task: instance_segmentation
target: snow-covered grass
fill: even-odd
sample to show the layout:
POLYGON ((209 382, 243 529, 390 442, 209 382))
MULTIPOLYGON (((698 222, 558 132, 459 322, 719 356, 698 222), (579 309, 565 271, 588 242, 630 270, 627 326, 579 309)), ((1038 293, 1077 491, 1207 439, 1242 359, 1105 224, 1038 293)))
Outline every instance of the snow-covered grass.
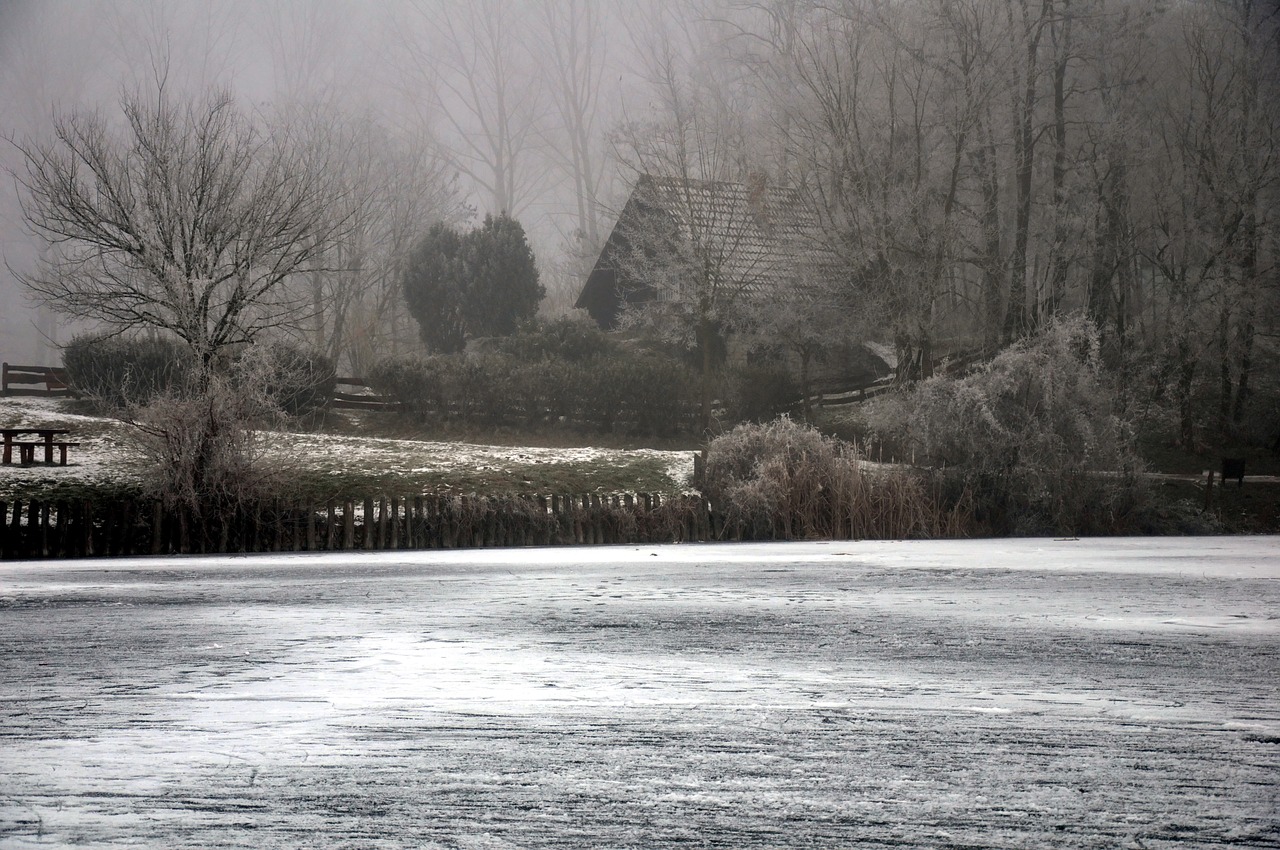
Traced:
MULTIPOLYGON (((693 453, 647 449, 557 448, 494 446, 455 441, 443 442, 345 434, 260 431, 260 445, 266 465, 278 472, 284 496, 332 497, 382 492, 541 493, 638 492, 672 493, 684 490, 693 467, 693 453)), ((0 424, 4 427, 58 427, 70 429, 69 439, 82 444, 70 451, 68 467, 0 465, 0 496, 52 496, 84 491, 137 487, 143 472, 135 450, 131 447, 126 425, 113 420, 73 413, 73 402, 58 398, 0 398, 0 424)))

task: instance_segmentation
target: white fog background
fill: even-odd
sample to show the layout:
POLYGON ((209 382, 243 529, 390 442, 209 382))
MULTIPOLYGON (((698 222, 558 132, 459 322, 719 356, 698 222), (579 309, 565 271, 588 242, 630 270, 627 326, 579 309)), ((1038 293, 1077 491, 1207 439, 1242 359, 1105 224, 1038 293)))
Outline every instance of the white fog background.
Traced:
POLYGON ((608 211, 619 203, 627 182, 609 148, 609 129, 643 109, 646 40, 678 16, 675 4, 568 0, 404 0, 381 2, 223 0, 175 3, 158 0, 0 0, 0 168, 4 168, 0 199, 0 357, 12 363, 56 363, 56 346, 69 340, 75 329, 30 303, 13 275, 30 269, 41 244, 23 229, 13 171, 22 168, 22 155, 11 141, 48 138, 56 112, 98 108, 109 121, 120 122, 119 100, 124 93, 154 91, 161 77, 168 92, 182 97, 227 87, 243 111, 270 117, 292 109, 315 119, 375 127, 425 157, 437 157, 444 171, 455 178, 472 225, 499 208, 480 161, 489 114, 477 113, 475 102, 489 108, 494 79, 484 71, 465 73, 471 62, 483 62, 495 43, 506 66, 514 170, 508 210, 525 225, 549 294, 542 309, 558 314, 571 306, 581 282, 582 265, 609 229, 608 211), (595 69, 589 111, 591 227, 582 228, 564 123, 556 110, 553 27, 566 39, 570 20, 595 69))

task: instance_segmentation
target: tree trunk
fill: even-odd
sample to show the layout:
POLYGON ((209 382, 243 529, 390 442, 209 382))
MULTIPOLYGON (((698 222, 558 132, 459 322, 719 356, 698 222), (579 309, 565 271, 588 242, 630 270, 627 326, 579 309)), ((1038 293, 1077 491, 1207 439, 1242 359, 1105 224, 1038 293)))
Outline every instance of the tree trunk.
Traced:
POLYGON ((1197 363, 1191 353, 1189 341, 1184 337, 1177 346, 1178 376, 1176 391, 1179 412, 1180 442, 1183 447, 1189 450, 1194 449, 1194 411, 1192 405, 1192 390, 1197 363))
POLYGON ((1035 134, 1034 122, 1039 42, 1046 13, 1043 7, 1037 20, 1031 19, 1027 0, 1020 0, 1025 48, 1021 98, 1015 107, 1016 130, 1014 144, 1016 207, 1013 255, 1011 259, 1009 296, 1003 331, 1004 342, 1010 343, 1026 335, 1031 328, 1027 307, 1027 268, 1032 199, 1035 134))
POLYGON ((805 345, 799 352, 800 360, 800 381, 802 396, 802 415, 805 422, 813 422, 811 398, 810 367, 812 351, 805 345))
POLYGON ((1218 429, 1219 433, 1225 435, 1229 426, 1233 386, 1231 369, 1230 320, 1230 306, 1224 303, 1220 309, 1217 333, 1219 349, 1219 386, 1218 429))
POLYGON ((697 337, 699 347, 701 351, 701 377, 700 406, 701 430, 704 436, 710 438, 712 423, 712 380, 714 363, 712 347, 713 328, 710 319, 704 316, 699 322, 697 337))
POLYGON ((995 145, 988 119, 985 144, 979 146, 975 154, 975 162, 981 182, 982 192, 982 264, 983 284, 982 289, 984 316, 984 338, 988 347, 994 348, 1001 335, 1001 318, 1000 311, 1005 278, 1004 265, 1001 249, 1001 237, 999 176, 995 154, 995 145))
POLYGON ((1065 248, 1068 238, 1065 185, 1067 152, 1066 95, 1066 76, 1070 53, 1072 16, 1070 9, 1070 0, 1061 0, 1060 14, 1050 26, 1050 32, 1054 45, 1053 87, 1054 147, 1052 178, 1054 229, 1054 241, 1051 253, 1048 293, 1043 305, 1042 318, 1047 322, 1055 316, 1065 296, 1067 277, 1067 260, 1065 248))

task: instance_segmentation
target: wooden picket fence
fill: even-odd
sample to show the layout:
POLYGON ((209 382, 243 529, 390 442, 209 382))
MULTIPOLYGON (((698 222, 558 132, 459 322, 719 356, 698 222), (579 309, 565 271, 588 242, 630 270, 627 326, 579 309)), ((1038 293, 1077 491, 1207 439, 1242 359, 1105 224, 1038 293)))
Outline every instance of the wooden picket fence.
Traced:
POLYGON ((648 494, 590 495, 484 497, 447 495, 383 496, 315 504, 263 502, 205 515, 167 508, 156 500, 133 499, 57 501, 16 500, 0 503, 0 557, 7 559, 71 558, 149 555, 467 548, 677 542, 744 538, 749 532, 720 523, 704 498, 697 496, 662 497, 648 494))

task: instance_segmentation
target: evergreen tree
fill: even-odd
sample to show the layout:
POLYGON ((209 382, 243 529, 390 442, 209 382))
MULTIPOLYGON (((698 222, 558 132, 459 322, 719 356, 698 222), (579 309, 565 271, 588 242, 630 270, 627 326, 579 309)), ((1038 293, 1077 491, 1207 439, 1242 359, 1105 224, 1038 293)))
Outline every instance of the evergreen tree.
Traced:
POLYGON ((482 227, 461 235, 444 223, 435 224, 410 255, 404 279, 404 291, 409 310, 419 324, 422 341, 432 352, 451 353, 464 349, 467 338, 511 335, 521 323, 533 318, 546 291, 540 283, 535 260, 521 224, 508 216, 487 216, 482 227))
POLYGON ((482 227, 467 234, 465 251, 467 280, 464 313, 468 336, 509 336, 523 322, 533 318, 546 289, 540 284, 534 256, 519 222, 504 214, 496 217, 487 216, 482 227))
POLYGON ((460 351, 465 346, 464 302, 466 294, 464 267, 464 237, 442 221, 432 227, 410 254, 403 279, 404 293, 410 313, 418 323, 422 342, 433 352, 450 353, 460 351))

